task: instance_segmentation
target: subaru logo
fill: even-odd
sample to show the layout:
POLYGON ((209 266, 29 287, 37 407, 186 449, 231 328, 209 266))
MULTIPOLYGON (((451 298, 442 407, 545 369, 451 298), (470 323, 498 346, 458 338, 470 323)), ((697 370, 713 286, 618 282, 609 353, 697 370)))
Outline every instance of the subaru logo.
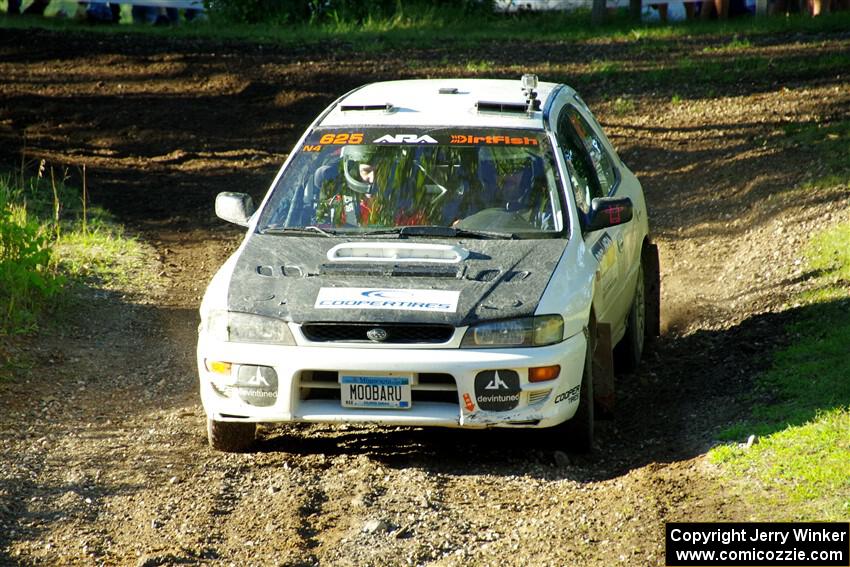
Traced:
POLYGON ((386 330, 381 328, 373 328, 367 331, 366 335, 368 339, 374 342, 383 342, 388 338, 388 334, 386 330))

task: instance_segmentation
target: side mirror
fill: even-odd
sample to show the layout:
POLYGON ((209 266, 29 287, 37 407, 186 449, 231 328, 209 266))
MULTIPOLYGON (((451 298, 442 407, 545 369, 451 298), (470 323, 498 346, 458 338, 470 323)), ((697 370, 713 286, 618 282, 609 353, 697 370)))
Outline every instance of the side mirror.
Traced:
POLYGON ((217 195, 215 202, 215 212, 218 217, 226 221, 242 226, 247 226, 250 218, 255 209, 252 197, 244 193, 226 192, 222 192, 217 195))
POLYGON ((595 198, 592 200, 588 223, 586 228, 587 232, 591 232, 618 225, 628 222, 633 218, 633 205, 631 199, 627 197, 620 198, 610 197, 604 197, 602 198, 595 198))

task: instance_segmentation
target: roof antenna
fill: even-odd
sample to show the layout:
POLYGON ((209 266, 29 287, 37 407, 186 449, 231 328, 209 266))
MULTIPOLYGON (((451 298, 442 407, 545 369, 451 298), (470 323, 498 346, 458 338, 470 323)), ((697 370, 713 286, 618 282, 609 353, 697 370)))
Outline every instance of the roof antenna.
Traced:
POLYGON ((538 77, 533 74, 524 74, 521 79, 522 86, 522 90, 525 95, 527 104, 527 111, 532 112, 540 110, 540 102, 537 98, 537 92, 533 90, 538 86, 538 77))

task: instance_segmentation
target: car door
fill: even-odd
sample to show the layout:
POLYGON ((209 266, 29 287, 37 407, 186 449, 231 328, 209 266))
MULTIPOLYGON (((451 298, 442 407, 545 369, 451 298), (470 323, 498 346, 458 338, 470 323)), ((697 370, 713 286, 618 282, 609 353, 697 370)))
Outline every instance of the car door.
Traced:
POLYGON ((624 256, 618 264, 621 269, 621 277, 627 302, 630 304, 632 291, 640 257, 646 222, 644 217, 645 205, 639 183, 632 173, 627 170, 620 160, 602 128, 585 103, 578 95, 574 95, 578 110, 587 122, 594 135, 594 151, 591 151, 591 158, 600 162, 594 167, 599 172, 603 172, 610 181, 609 196, 628 197, 632 200, 636 222, 630 222, 622 226, 621 234, 623 238, 621 245, 624 256))
POLYGON ((598 263, 597 280, 596 315, 598 320, 610 323, 616 336, 620 334, 630 305, 631 294, 626 292, 624 284, 628 270, 626 248, 627 235, 631 222, 597 231, 588 232, 586 228, 593 198, 613 195, 616 191, 618 182, 617 171, 599 135, 575 105, 567 104, 561 110, 557 120, 556 134, 568 172, 582 224, 582 235, 588 248, 598 263))

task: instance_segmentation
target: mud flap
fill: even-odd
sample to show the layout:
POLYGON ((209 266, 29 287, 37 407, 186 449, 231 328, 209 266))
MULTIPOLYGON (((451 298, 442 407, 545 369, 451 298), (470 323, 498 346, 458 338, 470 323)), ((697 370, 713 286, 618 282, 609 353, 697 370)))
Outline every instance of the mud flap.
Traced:
POLYGON ((615 401, 615 382, 613 349, 610 324, 596 323, 594 327, 594 334, 595 338, 592 365, 594 404, 597 417, 605 419, 613 416, 615 401))
POLYGON ((646 301, 645 320, 646 338, 650 340, 660 335, 660 262, 658 246, 650 242, 646 242, 642 251, 645 274, 645 287, 646 301))

